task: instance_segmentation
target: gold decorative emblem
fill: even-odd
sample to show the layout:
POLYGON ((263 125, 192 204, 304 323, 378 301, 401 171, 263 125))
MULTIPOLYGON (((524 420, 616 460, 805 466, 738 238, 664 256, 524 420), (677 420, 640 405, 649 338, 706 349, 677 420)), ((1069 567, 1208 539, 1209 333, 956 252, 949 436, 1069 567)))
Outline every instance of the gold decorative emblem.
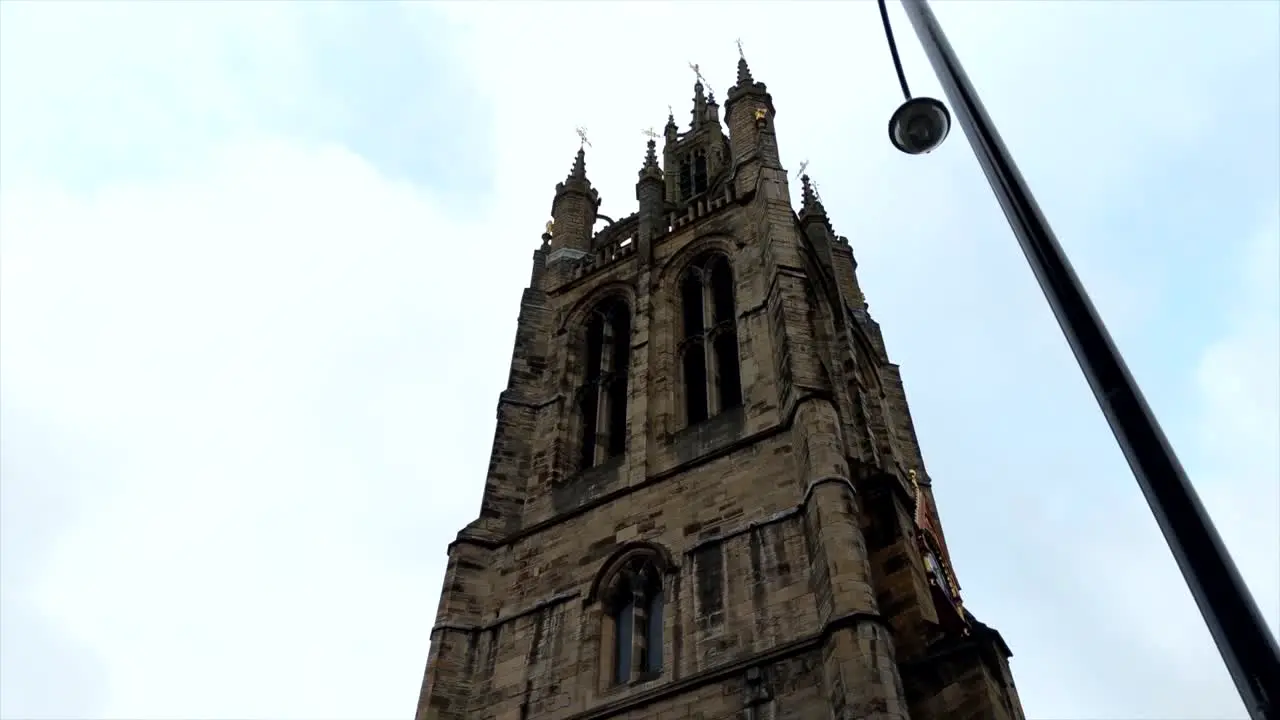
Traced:
POLYGON ((754 116, 757 121, 763 121, 767 115, 767 111, 763 108, 757 108, 755 112, 754 116))
POLYGON ((554 225, 554 220, 548 220, 545 225, 545 234, 549 235, 553 235, 554 225))

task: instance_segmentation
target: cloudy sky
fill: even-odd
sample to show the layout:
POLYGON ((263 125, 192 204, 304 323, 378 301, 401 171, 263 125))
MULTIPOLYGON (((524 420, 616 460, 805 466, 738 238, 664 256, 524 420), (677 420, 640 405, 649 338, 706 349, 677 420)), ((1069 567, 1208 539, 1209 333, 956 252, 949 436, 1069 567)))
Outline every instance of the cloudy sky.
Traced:
MULTIPOLYGON (((416 701, 449 538, 476 514, 522 287, 557 183, 570 168, 579 124, 590 128, 589 174, 612 216, 631 213, 646 128, 663 124, 668 103, 686 120, 695 61, 718 92, 733 82, 736 37, 775 98, 784 164, 808 160, 838 231, 852 239, 866 293, 904 378, 970 608, 1004 633, 1031 718, 1243 718, 1242 707, 1142 498, 961 134, 928 158, 899 156, 885 139, 885 121, 899 100, 875 5, 870 2, 627 4, 28 3, 0 2, 0 515, 0 714, 5 718, 408 718, 416 701)), ((1274 630, 1280 615, 1280 3, 1227 2, 937 3, 937 12, 1203 497, 1274 630)), ((908 76, 918 93, 940 93, 897 8, 908 76)))

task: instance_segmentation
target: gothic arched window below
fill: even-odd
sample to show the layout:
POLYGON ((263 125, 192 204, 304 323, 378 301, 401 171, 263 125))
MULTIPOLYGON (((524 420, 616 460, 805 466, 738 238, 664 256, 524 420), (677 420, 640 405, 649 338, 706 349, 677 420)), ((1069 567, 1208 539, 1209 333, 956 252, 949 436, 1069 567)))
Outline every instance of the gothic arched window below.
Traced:
POLYGON ((633 558, 615 572, 603 595, 606 627, 603 636, 606 646, 602 649, 607 665, 609 684, 624 684, 657 676, 663 668, 664 598, 660 571, 649 556, 641 555, 633 558))
POLYGON ((727 258, 723 253, 713 252, 702 256, 687 269, 680 279, 680 300, 682 319, 682 337, 679 348, 686 425, 694 425, 727 410, 739 407, 743 403, 737 341, 733 275, 727 258))
POLYGON ((592 309, 586 329, 586 369, 578 399, 582 432, 580 441, 582 470, 588 469, 624 453, 626 445, 627 407, 627 389, 631 335, 630 309, 620 298, 610 298, 592 309))

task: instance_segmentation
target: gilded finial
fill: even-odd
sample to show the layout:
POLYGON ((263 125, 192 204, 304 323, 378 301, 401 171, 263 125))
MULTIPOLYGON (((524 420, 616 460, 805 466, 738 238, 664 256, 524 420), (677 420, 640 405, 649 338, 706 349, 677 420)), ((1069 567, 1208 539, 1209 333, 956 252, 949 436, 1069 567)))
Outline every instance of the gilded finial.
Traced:
POLYGON ((545 235, 553 235, 554 229, 554 220, 548 220, 545 225, 545 235))
POLYGON ((591 144, 587 137, 587 129, 581 126, 574 129, 580 140, 580 147, 587 146, 591 146, 591 144))
POLYGON ((922 494, 917 471, 913 467, 907 471, 908 479, 915 495, 919 498, 922 494))
POLYGON ((767 115, 767 111, 763 108, 759 108, 755 110, 754 116, 757 121, 763 121, 767 115))
POLYGON ((809 165, 809 161, 806 159, 799 164, 799 168, 796 175, 797 177, 801 177, 804 175, 805 171, 809 165))

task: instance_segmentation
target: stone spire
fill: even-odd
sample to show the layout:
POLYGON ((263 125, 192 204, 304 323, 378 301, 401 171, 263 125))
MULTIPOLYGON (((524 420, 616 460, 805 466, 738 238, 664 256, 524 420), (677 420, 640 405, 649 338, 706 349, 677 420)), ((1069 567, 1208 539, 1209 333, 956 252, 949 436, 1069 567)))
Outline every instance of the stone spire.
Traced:
POLYGON ((825 209, 816 193, 809 176, 806 174, 801 176, 802 184, 802 211, 810 213, 820 213, 825 215, 825 209))
POLYGON ((585 137, 585 131, 580 130, 579 135, 582 140, 571 169, 564 181, 556 185, 552 209, 552 222, 549 245, 552 251, 548 258, 548 266, 553 265, 561 258, 583 254, 590 249, 591 235, 600 203, 599 194, 592 186, 586 174, 585 159, 585 147, 590 144, 585 137))
POLYGON ((737 77, 736 86, 743 86, 755 83, 752 76, 747 62, 744 56, 741 55, 737 64, 737 77))
POLYGON ((577 180, 588 182, 586 175, 585 164, 585 147, 580 147, 577 153, 573 166, 565 182, 577 180))
POLYGON ((706 122, 720 124, 720 106, 716 101, 715 96, 713 91, 708 91, 708 96, 704 118, 706 122))
POLYGON ((661 176, 661 170, 656 157, 656 140, 651 137, 647 143, 646 155, 640 172, 641 178, 648 175, 661 176))
MULTIPOLYGON (((740 54, 737 66, 737 77, 735 85, 730 88, 726 97, 726 110, 743 97, 750 95, 762 100, 768 99, 768 95, 766 85, 754 79, 744 55, 740 54)), ((766 103, 772 108, 772 102, 769 98, 766 103)))
POLYGON ((651 259, 653 242, 667 231, 664 212, 664 204, 666 180, 656 157, 656 133, 649 129, 645 134, 649 136, 644 160, 636 186, 636 197, 639 205, 638 218, 637 249, 639 260, 642 265, 647 265, 651 259))
POLYGON ((820 223, 834 239, 834 232, 828 216, 814 183, 812 183, 809 176, 806 174, 801 176, 802 186, 802 198, 801 209, 798 217, 802 225, 807 225, 812 222, 820 223))
POLYGON ((736 132, 739 137, 735 140, 734 157, 740 157, 753 151, 746 145, 759 144, 759 150, 772 157, 776 164, 776 139, 772 137, 775 111, 772 100, 764 83, 755 80, 739 45, 740 55, 738 62, 737 82, 727 91, 724 106, 725 117, 729 124, 731 136, 736 132), (756 135, 751 128, 771 136, 756 135))
POLYGON ((701 80, 695 81, 694 90, 691 129, 696 130, 705 122, 706 117, 707 99, 704 93, 705 88, 701 80))
POLYGON ((590 195, 594 198, 597 194, 591 185, 586 173, 585 160, 585 147, 588 143, 584 140, 578 150, 571 168, 565 180, 557 185, 556 192, 558 197, 566 192, 576 191, 590 195))

